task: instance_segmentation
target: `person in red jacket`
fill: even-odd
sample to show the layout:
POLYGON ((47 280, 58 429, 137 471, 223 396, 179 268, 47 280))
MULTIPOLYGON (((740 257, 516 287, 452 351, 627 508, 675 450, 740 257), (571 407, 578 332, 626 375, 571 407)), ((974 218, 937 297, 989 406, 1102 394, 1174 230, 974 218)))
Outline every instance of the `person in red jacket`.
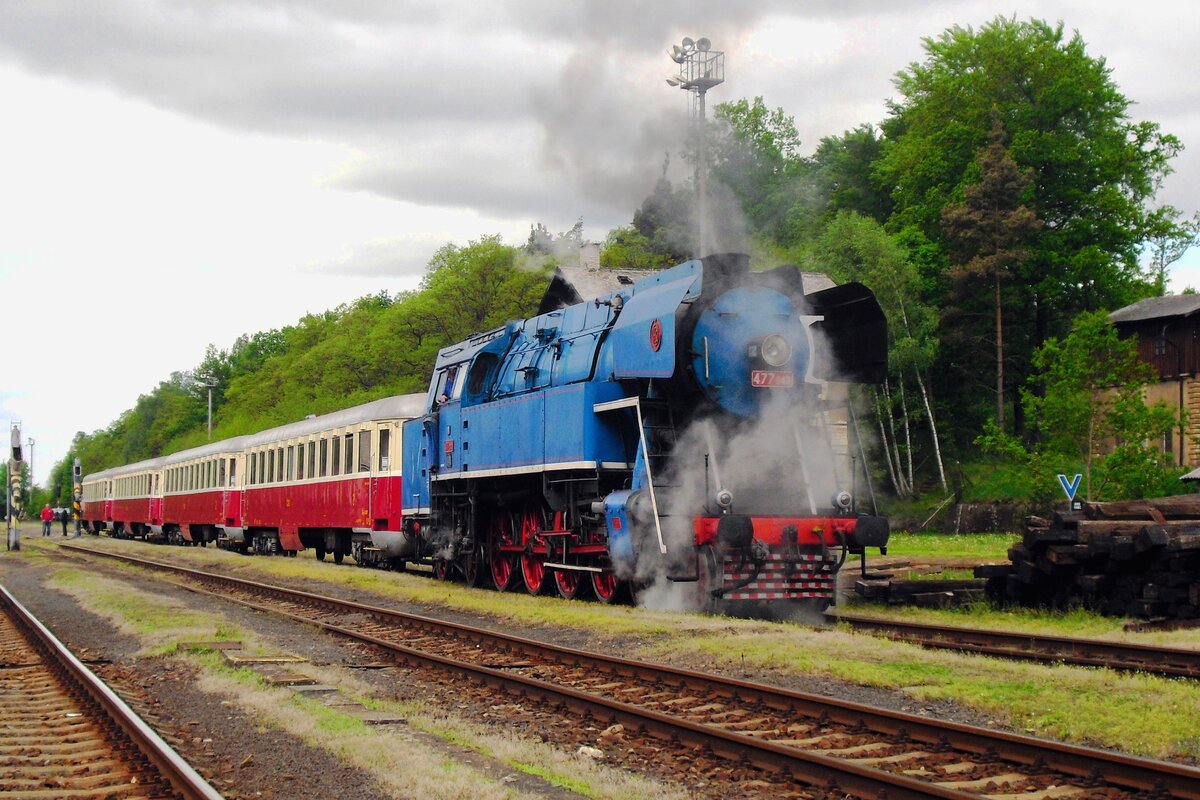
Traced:
POLYGON ((43 507, 41 514, 41 518, 43 525, 42 536, 50 536, 51 523, 54 518, 54 513, 48 504, 43 507))

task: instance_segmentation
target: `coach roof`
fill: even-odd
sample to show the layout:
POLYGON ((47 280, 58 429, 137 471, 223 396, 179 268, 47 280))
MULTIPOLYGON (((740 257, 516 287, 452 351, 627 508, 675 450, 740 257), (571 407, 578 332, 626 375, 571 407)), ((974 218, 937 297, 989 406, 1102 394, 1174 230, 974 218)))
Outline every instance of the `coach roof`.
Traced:
POLYGON ((219 454, 240 453, 245 447, 250 435, 243 435, 185 450, 163 457, 162 466, 169 466, 198 458, 202 458, 219 454))
POLYGON ((426 406, 426 393, 422 393, 389 397, 361 405, 327 414, 306 419, 260 432, 246 437, 245 447, 249 448, 280 440, 298 437, 375 420, 408 419, 424 415, 426 406))

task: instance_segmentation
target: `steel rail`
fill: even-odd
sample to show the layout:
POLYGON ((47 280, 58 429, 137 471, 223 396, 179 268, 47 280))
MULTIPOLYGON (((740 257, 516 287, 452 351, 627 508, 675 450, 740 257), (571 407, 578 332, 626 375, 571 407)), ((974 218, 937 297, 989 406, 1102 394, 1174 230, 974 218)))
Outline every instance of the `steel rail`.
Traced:
MULTIPOLYGON (((848 725, 861 725, 883 736, 905 736, 916 742, 1052 770, 1093 782, 1098 778, 1129 791, 1154 793, 1183 800, 1200 800, 1200 768, 923 717, 737 679, 574 649, 437 619, 135 557, 64 544, 69 549, 205 581, 212 581, 328 608, 392 620, 430 632, 449 633, 463 639, 579 666, 601 667, 611 673, 652 680, 667 688, 690 688, 741 703, 759 703, 768 708, 791 711, 848 725)), ((747 748, 741 755, 760 765, 776 764, 781 750, 794 764, 805 762, 820 770, 850 767, 863 774, 862 780, 903 780, 885 791, 889 798, 899 797, 915 782, 922 796, 961 796, 965 793, 793 748, 734 733, 485 666, 445 658, 445 667, 477 676, 490 685, 519 684, 531 690, 546 691, 559 700, 606 706, 617 718, 629 714, 652 732, 670 724, 677 735, 691 727, 699 727, 715 752, 723 752, 716 742, 747 748)), ((300 621, 316 625, 438 664, 444 658, 299 615, 288 615, 300 621)), ((878 797, 879 790, 858 796, 878 797)))
POLYGON ((1108 668, 1123 671, 1140 672, 1175 678, 1200 679, 1200 650, 1059 636, 882 619, 854 614, 827 613, 826 618, 833 622, 846 624, 856 630, 881 633, 889 639, 916 644, 933 649, 947 649, 1012 659, 1108 668))
POLYGON ((77 688, 126 734, 140 752, 158 771, 160 775, 184 800, 222 800, 222 796, 129 707, 117 694, 93 673, 5 588, 0 584, 0 602, 13 620, 28 636, 34 648, 42 654, 44 660, 66 683, 77 688))

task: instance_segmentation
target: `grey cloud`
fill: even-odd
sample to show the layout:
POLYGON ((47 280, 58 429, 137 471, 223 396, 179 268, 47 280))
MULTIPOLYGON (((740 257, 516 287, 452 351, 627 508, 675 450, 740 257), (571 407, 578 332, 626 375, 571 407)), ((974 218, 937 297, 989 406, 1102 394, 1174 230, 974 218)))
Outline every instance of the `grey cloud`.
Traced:
POLYGON ((581 198, 578 191, 559 180, 547 180, 532 161, 537 154, 525 143, 507 140, 498 132, 493 136, 481 136, 465 148, 460 140, 443 141, 407 151, 403 148, 374 151, 349 164, 338 174, 328 179, 328 185, 345 190, 366 192, 421 205, 463 208, 483 215, 543 221, 553 230, 569 228, 578 216, 583 216, 589 229, 596 230, 598 225, 615 225, 627 220, 629 209, 594 200, 589 191, 581 198))
POLYGON ((122 93, 202 119, 240 128, 277 133, 351 136, 367 127, 404 125, 409 120, 433 119, 463 123, 483 115, 491 119, 516 118, 525 112, 525 86, 538 79, 539 65, 521 60, 527 45, 505 37, 474 42, 470 50, 454 52, 463 43, 435 16, 359 18, 351 25, 322 4, 282 8, 261 3, 127 3, 30 2, 6 5, 4 26, 0 28, 0 53, 38 70, 111 87, 122 93), (504 64, 504 78, 491 66, 504 64))
MULTIPOLYGON (((893 73, 921 55, 920 36, 935 36, 949 24, 981 25, 997 13, 984 3, 859 0, 746 0, 696 0, 684 6, 640 0, 512 0, 506 3, 234 0, 122 0, 84 4, 65 0, 8 0, 0 32, 0 56, 30 69, 113 88, 122 94, 225 127, 342 142, 363 154, 329 184, 410 201, 548 221, 548 209, 568 225, 576 216, 625 222, 652 185, 667 151, 677 165, 684 148, 686 97, 658 80, 673 68, 664 51, 683 35, 706 35, 729 54, 730 82, 712 94, 712 102, 759 94, 793 114, 808 150, 823 136, 882 119, 893 73), (845 23, 847 45, 824 61, 810 60, 802 72, 738 62, 740 46, 750 31, 766 28, 782 18, 845 23)), ((1058 1, 1036 15, 1077 26, 1095 54, 1112 54, 1118 80, 1129 77, 1134 117, 1160 120, 1165 131, 1186 134, 1197 126, 1182 113, 1200 90, 1147 74, 1178 58, 1178 63, 1197 67, 1196 49, 1184 38, 1141 31, 1133 44, 1122 25, 1130 16, 1097 13, 1091 5, 1058 1)), ((1183 11, 1182 25, 1199 14, 1183 11)), ((1193 172, 1182 158, 1179 172, 1193 172)))
POLYGON ((430 237, 400 237, 372 240, 347 249, 343 254, 334 258, 311 262, 304 267, 305 272, 350 276, 400 278, 422 276, 431 256, 444 243, 440 238, 430 237))

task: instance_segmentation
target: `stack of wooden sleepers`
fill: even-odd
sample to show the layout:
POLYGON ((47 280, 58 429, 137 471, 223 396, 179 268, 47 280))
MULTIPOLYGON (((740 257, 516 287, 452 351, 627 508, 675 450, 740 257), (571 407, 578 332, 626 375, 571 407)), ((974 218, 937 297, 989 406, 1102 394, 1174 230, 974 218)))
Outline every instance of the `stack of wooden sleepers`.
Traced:
POLYGON ((1184 495, 1146 500, 1097 503, 1085 502, 1078 513, 1056 513, 1052 519, 1028 517, 1022 542, 1009 550, 1010 564, 977 566, 975 576, 988 579, 988 595, 1027 605, 1062 607, 1079 602, 1104 614, 1150 618, 1167 617, 1188 619, 1200 617, 1200 495, 1184 495))

